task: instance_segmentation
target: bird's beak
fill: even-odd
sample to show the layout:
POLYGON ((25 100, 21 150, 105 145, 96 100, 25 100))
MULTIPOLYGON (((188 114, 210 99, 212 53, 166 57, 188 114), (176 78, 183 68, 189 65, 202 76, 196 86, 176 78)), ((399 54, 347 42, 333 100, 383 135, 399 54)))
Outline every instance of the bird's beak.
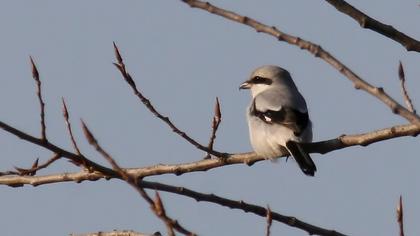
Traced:
POLYGON ((251 85, 248 81, 246 81, 240 85, 239 88, 240 89, 250 89, 251 85))

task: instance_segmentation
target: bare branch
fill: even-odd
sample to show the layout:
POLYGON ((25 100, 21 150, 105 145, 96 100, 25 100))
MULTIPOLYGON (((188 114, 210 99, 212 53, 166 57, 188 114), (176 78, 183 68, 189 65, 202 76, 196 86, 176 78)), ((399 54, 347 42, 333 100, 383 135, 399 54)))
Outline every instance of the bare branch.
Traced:
POLYGON ((400 236, 404 236, 403 218, 403 205, 402 196, 400 196, 398 205, 396 210, 397 214, 397 221, 399 226, 400 236))
POLYGON ((185 3, 194 8, 198 8, 220 16, 225 18, 248 26, 254 28, 257 32, 261 32, 273 36, 279 40, 297 46, 302 49, 306 50, 316 57, 319 57, 332 66, 351 81, 356 89, 361 89, 375 97, 381 101, 389 107, 393 113, 397 114, 403 117, 413 124, 414 124, 420 127, 420 117, 406 109, 386 93, 383 88, 374 86, 365 81, 361 78, 328 52, 323 49, 318 45, 298 37, 293 36, 280 31, 275 26, 271 27, 255 20, 215 6, 209 3, 196 0, 181 0, 185 3))
MULTIPOLYGON (((366 133, 353 135, 344 135, 334 139, 313 143, 305 144, 305 150, 311 153, 325 153, 344 148, 354 146, 366 146, 378 142, 398 137, 409 136, 415 136, 420 134, 420 128, 414 125, 409 124, 407 125, 402 125, 374 131, 366 133)), ((174 174, 179 175, 192 172, 203 171, 227 165, 240 164, 244 164, 251 165, 257 162, 265 160, 264 158, 258 156, 254 153, 241 153, 239 154, 232 154, 228 159, 208 159, 195 162, 171 165, 166 165, 162 164, 140 168, 134 168, 124 169, 127 173, 136 178, 142 178, 148 176, 167 174, 174 174)), ((104 167, 100 166, 102 174, 97 172, 90 173, 86 172, 70 173, 55 175, 38 176, 34 177, 30 176, 0 176, 0 185, 7 185, 16 187, 28 184, 36 186, 46 184, 71 181, 80 182, 86 180, 94 181, 103 178, 115 178, 119 176, 115 172, 104 167)), ((37 139, 0 122, 0 127, 13 134, 39 146, 44 147, 52 151, 59 150, 62 156, 73 158, 80 158, 76 155, 66 151, 49 143, 43 144, 37 139)), ((96 163, 87 160, 89 165, 94 165, 96 171, 96 163)), ((282 156, 288 155, 284 152, 282 156)))
POLYGON ((376 32, 383 35, 388 38, 393 40, 399 43, 404 47, 405 47, 407 51, 415 51, 420 52, 420 42, 415 39, 410 37, 394 28, 393 26, 384 24, 370 17, 351 5, 346 2, 347 1, 341 0, 325 0, 333 6, 339 11, 347 15, 355 20, 359 23, 362 28, 366 28, 376 32))
POLYGON ((117 61, 118 62, 113 64, 118 68, 126 82, 130 85, 134 93, 139 99, 148 109, 151 113, 168 125, 172 130, 174 132, 183 138, 188 142, 193 145, 197 148, 213 155, 222 158, 227 158, 229 154, 225 153, 221 153, 210 149, 202 145, 190 137, 183 131, 178 128, 172 123, 168 117, 164 116, 156 110, 149 100, 138 90, 134 81, 131 76, 127 71, 124 63, 118 48, 114 41, 114 49, 117 61))
POLYGON ((43 140, 35 137, 17 129, 5 123, 0 121, 0 128, 11 134, 15 135, 15 136, 28 142, 44 148, 51 151, 51 152, 56 153, 74 162, 76 162, 82 158, 86 160, 86 165, 94 168, 92 169, 98 170, 105 175, 109 177, 116 177, 116 173, 111 169, 107 168, 89 160, 83 155, 79 155, 75 154, 55 145, 47 140, 43 140))
POLYGON ((73 147, 78 155, 81 155, 81 152, 77 144, 72 131, 71 124, 69 120, 69 114, 68 109, 65 102, 64 98, 62 98, 63 114, 63 116, 65 119, 66 126, 69 133, 69 134, 73 147))
MULTIPOLYGON (((216 133, 221 122, 222 117, 221 113, 219 100, 217 96, 216 99, 216 101, 214 109, 214 115, 212 121, 212 129, 211 136, 209 141, 208 148, 211 150, 213 150, 214 142, 216 138, 216 133)), ((205 158, 206 159, 210 158, 210 155, 209 152, 205 158)))
POLYGON ((398 73, 401 84, 401 87, 404 100, 408 109, 412 112, 416 114, 416 110, 414 108, 411 98, 409 97, 405 83, 405 75, 402 63, 400 60, 399 65, 398 73))
POLYGON ((39 77, 39 73, 37 68, 32 57, 30 55, 30 61, 32 68, 32 76, 35 81, 36 81, 37 89, 37 95, 40 105, 41 128, 41 140, 47 140, 46 135, 45 113, 45 104, 42 97, 41 82, 40 78, 39 77))
POLYGON ((81 234, 70 234, 70 236, 159 236, 162 235, 158 232, 157 232, 153 234, 146 234, 133 231, 118 231, 104 232, 100 231, 102 232, 89 233, 81 234))
POLYGON ((124 180, 131 186, 149 203, 150 207, 157 217, 163 221, 167 227, 169 236, 175 236, 174 229, 179 232, 185 235, 189 235, 193 236, 195 234, 187 230, 178 223, 178 221, 174 220, 167 216, 164 209, 163 204, 158 193, 156 191, 156 200, 153 200, 140 185, 137 184, 137 178, 133 178, 128 172, 119 166, 116 162, 99 144, 97 140, 92 133, 88 128, 82 120, 82 127, 86 138, 91 145, 110 163, 113 168, 120 176, 124 180))
POLYGON ((283 223, 292 227, 298 228, 307 232, 311 235, 315 234, 317 235, 340 236, 345 235, 336 231, 325 229, 302 221, 294 217, 290 216, 286 216, 270 210, 270 214, 267 209, 261 206, 247 203, 243 201, 232 200, 225 198, 212 194, 206 194, 194 191, 187 188, 163 184, 155 182, 143 181, 140 183, 142 187, 147 188, 168 192, 185 196, 192 198, 198 201, 210 202, 233 209, 239 209, 245 212, 254 214, 262 217, 266 217, 271 214, 272 220, 283 223))

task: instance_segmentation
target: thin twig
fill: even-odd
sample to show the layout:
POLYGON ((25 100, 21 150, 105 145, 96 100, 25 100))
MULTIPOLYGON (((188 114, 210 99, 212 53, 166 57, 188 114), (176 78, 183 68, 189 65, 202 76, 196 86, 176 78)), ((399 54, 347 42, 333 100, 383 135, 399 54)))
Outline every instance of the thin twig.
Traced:
POLYGON ((214 150, 210 150, 210 149, 202 145, 190 137, 183 131, 178 128, 172 123, 168 117, 163 115, 157 111, 151 103, 149 99, 144 96, 138 89, 134 81, 131 76, 127 71, 124 63, 118 48, 114 42, 113 46, 114 46, 115 55, 117 60, 114 64, 118 69, 125 80, 129 85, 132 89, 134 93, 140 100, 148 109, 151 113, 168 125, 172 130, 174 132, 179 135, 192 145, 201 150, 221 158, 227 158, 229 154, 225 153, 221 153, 214 150))
POLYGON ((415 51, 420 52, 420 42, 417 40, 399 31, 392 26, 384 24, 375 19, 372 18, 362 12, 345 1, 343 0, 325 0, 333 6, 339 11, 347 15, 355 20, 359 23, 362 28, 366 28, 376 32, 385 36, 399 43, 404 47, 405 47, 407 51, 415 51))
POLYGON ((400 236, 404 236, 404 232, 403 219, 403 204, 402 197, 400 194, 399 202, 396 210, 397 214, 397 220, 399 227, 400 236))
POLYGON ((63 116, 65 119, 66 126, 69 133, 70 138, 74 149, 75 149, 76 153, 76 154, 81 155, 81 152, 77 144, 73 134, 71 124, 69 120, 69 114, 67 106, 65 102, 65 100, 62 96, 62 104, 63 116))
POLYGON ((272 212, 269 206, 267 206, 266 212, 267 210, 266 219, 267 222, 266 227, 266 236, 270 236, 270 231, 272 223, 272 212))
POLYGON ((41 128, 41 140, 47 140, 46 133, 45 114, 45 104, 42 97, 41 82, 39 75, 38 69, 37 68, 32 57, 30 55, 30 61, 32 68, 32 76, 35 81, 36 81, 37 89, 37 95, 40 105, 41 128))
POLYGON ((415 114, 416 114, 416 110, 415 110, 411 99, 409 95, 408 94, 405 82, 405 75, 402 63, 401 64, 401 60, 399 63, 398 73, 401 84, 401 87, 404 100, 408 109, 415 114))
POLYGON ((153 234, 149 234, 141 233, 133 231, 119 231, 113 230, 115 231, 107 232, 102 232, 104 231, 91 233, 75 234, 70 234, 70 236, 156 236, 161 234, 157 232, 153 234))
POLYGON ((33 164, 31 168, 27 169, 15 167, 15 168, 18 172, 19 175, 23 176, 27 175, 32 176, 36 175, 36 173, 38 170, 46 168, 53 163, 61 158, 60 154, 54 154, 53 157, 48 160, 43 164, 39 165, 39 159, 37 158, 33 164))
POLYGON ((185 3, 194 8, 198 8, 207 11, 211 13, 253 28, 258 32, 259 32, 274 36, 278 40, 286 42, 292 45, 295 45, 300 48, 306 50, 315 56, 322 59, 336 69, 353 83, 356 89, 360 89, 370 94, 380 100, 390 108, 392 112, 403 117, 413 124, 414 124, 420 127, 420 117, 406 109, 386 93, 382 87, 376 87, 365 81, 320 46, 298 37, 284 33, 273 26, 271 27, 255 20, 218 7, 209 3, 196 0, 181 0, 185 3))
POLYGON ((167 227, 169 236, 175 236, 174 229, 179 232, 185 235, 192 235, 196 235, 180 225, 178 221, 174 220, 167 216, 164 209, 163 204, 160 198, 159 194, 156 194, 156 198, 154 201, 141 186, 136 183, 138 179, 129 174, 126 170, 120 167, 110 154, 105 151, 99 144, 97 140, 92 133, 88 128, 82 120, 82 126, 85 136, 88 141, 111 165, 114 171, 115 171, 120 175, 121 179, 125 180, 128 184, 134 188, 149 204, 152 210, 158 218, 164 222, 167 227))
MULTIPOLYGON (((213 150, 214 142, 216 138, 216 133, 221 122, 222 118, 221 110, 220 109, 220 105, 218 97, 216 97, 216 100, 214 110, 214 115, 212 121, 212 130, 208 146, 208 149, 213 150)), ((211 157, 209 152, 205 158, 205 159, 209 159, 211 157)))

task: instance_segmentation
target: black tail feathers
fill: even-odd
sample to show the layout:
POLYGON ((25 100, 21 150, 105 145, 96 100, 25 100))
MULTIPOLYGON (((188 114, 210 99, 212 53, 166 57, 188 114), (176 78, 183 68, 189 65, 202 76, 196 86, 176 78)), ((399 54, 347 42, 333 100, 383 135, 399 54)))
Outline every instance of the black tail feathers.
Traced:
POLYGON ((314 176, 315 173, 317 169, 314 162, 313 161, 309 155, 305 152, 300 144, 294 141, 289 141, 286 143, 286 147, 289 152, 294 158, 303 172, 305 174, 309 176, 314 176))

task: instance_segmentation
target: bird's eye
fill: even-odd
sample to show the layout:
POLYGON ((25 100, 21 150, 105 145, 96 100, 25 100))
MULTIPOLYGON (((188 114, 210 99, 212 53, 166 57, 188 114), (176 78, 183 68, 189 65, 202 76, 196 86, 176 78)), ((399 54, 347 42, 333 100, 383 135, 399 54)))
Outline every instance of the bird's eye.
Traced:
POLYGON ((263 78, 259 76, 255 76, 254 79, 254 80, 259 81, 261 81, 263 78))

